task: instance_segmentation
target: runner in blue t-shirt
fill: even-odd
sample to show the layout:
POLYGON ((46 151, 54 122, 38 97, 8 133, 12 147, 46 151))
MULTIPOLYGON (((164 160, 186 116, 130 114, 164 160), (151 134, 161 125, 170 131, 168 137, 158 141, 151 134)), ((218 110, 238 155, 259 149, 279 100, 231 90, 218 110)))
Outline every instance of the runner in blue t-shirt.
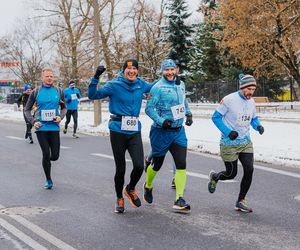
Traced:
POLYGON ((218 180, 226 180, 233 179, 237 174, 238 159, 241 162, 244 172, 240 187, 240 192, 235 206, 235 210, 245 212, 252 212, 251 208, 246 205, 245 197, 251 185, 253 172, 253 146, 250 137, 250 125, 261 134, 265 131, 256 114, 256 107, 252 96, 256 89, 256 82, 253 76, 249 75, 240 74, 239 79, 240 87, 239 91, 230 94, 224 97, 217 108, 212 117, 213 122, 221 132, 220 148, 221 156, 225 164, 226 170, 218 173, 211 171, 209 175, 208 191, 214 194, 218 180))
POLYGON ((66 104, 67 109, 65 126, 63 132, 65 135, 67 132, 69 122, 70 123, 71 117, 72 115, 74 124, 73 129, 73 138, 78 138, 80 137, 76 134, 78 123, 78 103, 81 96, 79 89, 75 87, 75 83, 72 79, 69 83, 69 87, 65 89, 64 90, 64 96, 66 104))
POLYGON ((25 115, 29 122, 35 127, 37 138, 43 154, 42 163, 46 178, 46 183, 44 188, 48 189, 52 189, 53 183, 51 176, 51 161, 55 161, 59 158, 60 146, 60 139, 59 132, 60 128, 59 124, 66 114, 66 109, 61 89, 53 86, 53 70, 49 68, 42 70, 42 86, 35 88, 30 95, 25 108, 25 115), (33 118, 31 114, 31 111, 34 104, 36 104, 36 112, 33 118))

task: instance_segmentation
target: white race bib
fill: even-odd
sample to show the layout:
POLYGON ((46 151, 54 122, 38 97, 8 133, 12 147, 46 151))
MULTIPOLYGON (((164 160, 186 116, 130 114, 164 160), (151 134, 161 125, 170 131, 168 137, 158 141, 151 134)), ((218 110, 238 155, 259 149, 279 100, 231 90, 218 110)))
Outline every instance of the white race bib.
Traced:
POLYGON ((41 110, 41 113, 42 121, 53 121, 53 120, 56 115, 55 109, 50 109, 52 110, 41 110))
POLYGON ((138 131, 138 119, 137 117, 129 116, 122 116, 122 119, 121 130, 132 131, 138 131))
POLYGON ((185 108, 184 104, 181 104, 171 107, 171 109, 174 121, 175 120, 177 120, 185 117, 185 108))
POLYGON ((71 94, 71 99, 74 100, 78 99, 77 96, 77 94, 71 94))
POLYGON ((242 127, 248 126, 250 124, 251 120, 251 116, 248 114, 242 113, 238 113, 237 122, 238 125, 242 127))

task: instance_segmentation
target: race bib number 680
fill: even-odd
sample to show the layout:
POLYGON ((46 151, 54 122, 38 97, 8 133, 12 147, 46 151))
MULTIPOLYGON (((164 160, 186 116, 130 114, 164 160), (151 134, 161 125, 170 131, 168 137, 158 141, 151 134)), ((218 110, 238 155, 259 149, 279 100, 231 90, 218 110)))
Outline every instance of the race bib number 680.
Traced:
POLYGON ((122 116, 122 119, 121 130, 132 131, 138 131, 138 119, 137 117, 129 116, 122 116))

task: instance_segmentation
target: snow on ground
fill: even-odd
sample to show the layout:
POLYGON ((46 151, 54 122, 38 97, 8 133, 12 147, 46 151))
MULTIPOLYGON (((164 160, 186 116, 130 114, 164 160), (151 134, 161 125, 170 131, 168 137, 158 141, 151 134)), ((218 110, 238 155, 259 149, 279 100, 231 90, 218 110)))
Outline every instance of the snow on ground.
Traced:
MULTIPOLYGON (((251 129, 251 135, 254 145, 255 155, 255 159, 259 161, 273 164, 300 168, 300 109, 291 110, 287 108, 277 110, 273 109, 264 109, 258 114, 262 121, 262 124, 265 128, 265 133, 261 136, 255 131, 251 129)), ((211 121, 210 117, 216 105, 206 106, 208 105, 191 105, 191 110, 194 116, 194 124, 190 127, 186 127, 186 131, 188 139, 188 146, 190 150, 213 154, 219 154, 219 142, 220 134, 218 130, 211 121)), ((94 114, 92 110, 92 104, 84 104, 80 106, 78 133, 86 133, 94 135, 109 135, 108 127, 109 115, 107 103, 102 103, 102 124, 94 128, 94 114)), ((16 111, 15 105, 0 104, 0 119, 19 121, 23 121, 23 116, 21 111, 16 111)), ((152 121, 148 116, 141 112, 140 120, 142 124, 142 133, 144 142, 149 142, 149 132, 152 121)), ((73 125, 71 120, 70 126, 73 125)))

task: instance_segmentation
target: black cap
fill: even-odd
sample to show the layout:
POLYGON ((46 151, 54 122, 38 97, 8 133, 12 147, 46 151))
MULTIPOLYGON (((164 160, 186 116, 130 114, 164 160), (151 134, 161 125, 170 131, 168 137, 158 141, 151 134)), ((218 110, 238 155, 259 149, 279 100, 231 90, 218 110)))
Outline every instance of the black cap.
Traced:
POLYGON ((70 80, 69 83, 69 85, 73 83, 74 85, 75 83, 75 81, 74 80, 70 80))
POLYGON ((137 60, 133 59, 128 59, 124 62, 123 69, 122 67, 123 73, 125 69, 129 66, 133 66, 137 68, 138 70, 138 64, 137 60))

